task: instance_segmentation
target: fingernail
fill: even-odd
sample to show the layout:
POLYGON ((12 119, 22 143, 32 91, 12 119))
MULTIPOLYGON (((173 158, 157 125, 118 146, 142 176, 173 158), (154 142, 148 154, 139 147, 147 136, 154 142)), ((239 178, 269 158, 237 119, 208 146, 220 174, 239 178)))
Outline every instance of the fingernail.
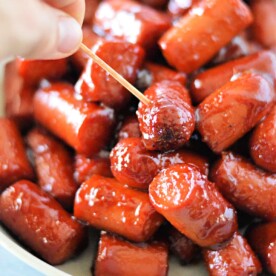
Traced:
POLYGON ((60 17, 59 22, 59 36, 58 47, 58 51, 64 53, 69 53, 75 51, 82 39, 82 33, 81 28, 77 21, 72 18, 68 17, 60 17))

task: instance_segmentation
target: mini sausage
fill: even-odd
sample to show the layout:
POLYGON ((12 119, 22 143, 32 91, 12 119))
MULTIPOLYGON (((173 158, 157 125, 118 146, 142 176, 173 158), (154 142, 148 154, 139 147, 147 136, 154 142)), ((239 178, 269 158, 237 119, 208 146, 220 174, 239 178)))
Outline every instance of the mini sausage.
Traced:
POLYGON ((137 118, 137 116, 134 115, 126 117, 121 126, 117 136, 118 136, 118 140, 124 139, 127 138, 132 138, 137 137, 137 138, 142 136, 139 126, 139 122, 137 118))
POLYGON ((95 104, 76 99, 74 96, 74 88, 70 84, 62 83, 55 83, 46 88, 42 88, 36 92, 33 105, 34 109, 34 114, 37 121, 56 135, 72 147, 79 153, 89 156, 97 153, 108 143, 114 126, 114 111, 107 107, 99 106, 95 104))
POLYGON ((150 100, 150 104, 145 104, 140 101, 137 112, 138 119, 144 145, 149 150, 158 150, 163 151, 175 149, 182 147, 190 138, 195 128, 195 121, 194 110, 191 104, 191 100, 188 92, 179 82, 171 81, 163 81, 154 84, 147 89, 144 94, 150 100))
POLYGON ((197 128, 203 139, 214 152, 219 153, 230 146, 255 126, 271 109, 275 101, 274 83, 260 74, 249 72, 245 72, 237 75, 230 81, 210 95, 197 107, 196 114, 197 128))
POLYGON ((77 192, 75 199, 74 210, 75 217, 88 223, 92 226, 101 229, 113 232, 119 234, 132 241, 141 242, 148 240, 160 226, 163 221, 163 217, 155 211, 150 202, 147 193, 142 192, 135 190, 123 185, 114 179, 110 178, 106 178, 98 175, 93 175, 90 179, 83 183, 77 192))
POLYGON ((202 247, 216 247, 229 240, 237 229, 237 221, 236 212, 232 205, 226 201, 218 191, 213 183, 209 182, 206 176, 201 174, 196 166, 185 164, 177 164, 163 170, 154 178, 149 187, 149 194, 150 200, 156 210, 166 218, 176 229, 189 238, 195 243, 202 247))
POLYGON ((61 205, 45 192, 41 190, 38 186, 27 180, 21 180, 12 185, 3 192, 0 197, 0 220, 14 235, 43 259, 51 265, 57 265, 63 263, 81 250, 85 245, 87 237, 85 229, 61 207, 61 205))
POLYGON ((115 235, 109 234, 103 231, 100 238, 97 256, 95 262, 95 268, 94 275, 97 276, 138 276, 144 275, 157 276, 166 276, 168 269, 168 250, 166 245, 160 242, 142 243, 132 243, 121 238, 115 235))
POLYGON ((252 23, 253 18, 249 9, 241 0, 204 0, 193 6, 173 27, 172 27, 162 36, 159 42, 163 54, 169 64, 186 73, 190 73, 199 68, 212 58, 217 53, 221 47, 225 46, 236 35, 252 23))
POLYGON ((258 168, 242 157, 230 152, 226 153, 223 153, 220 159, 211 171, 211 179, 215 182, 217 187, 226 199, 233 203, 234 206, 252 215, 269 220, 274 220, 276 217, 276 175, 264 171, 258 168))

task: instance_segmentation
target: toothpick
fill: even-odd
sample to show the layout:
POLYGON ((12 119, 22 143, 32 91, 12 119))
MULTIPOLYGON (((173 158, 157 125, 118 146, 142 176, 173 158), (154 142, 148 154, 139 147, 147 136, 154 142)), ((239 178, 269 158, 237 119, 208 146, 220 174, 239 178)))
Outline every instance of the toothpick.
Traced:
POLYGON ((90 50, 87 46, 82 43, 80 47, 86 54, 92 58, 94 62, 95 62, 107 72, 114 78, 123 86, 136 97, 142 102, 147 105, 148 104, 150 103, 150 100, 145 96, 137 89, 124 78, 106 63, 99 57, 90 50))

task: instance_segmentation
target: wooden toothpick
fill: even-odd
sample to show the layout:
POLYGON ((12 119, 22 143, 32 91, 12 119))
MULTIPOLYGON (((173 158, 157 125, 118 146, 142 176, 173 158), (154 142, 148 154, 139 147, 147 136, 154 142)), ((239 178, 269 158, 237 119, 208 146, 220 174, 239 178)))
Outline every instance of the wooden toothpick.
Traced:
POLYGON ((150 100, 145 96, 137 89, 124 78, 106 63, 99 57, 90 50, 87 46, 82 43, 80 47, 86 54, 92 58, 94 62, 95 62, 107 72, 114 78, 123 86, 136 97, 142 102, 147 105, 148 104, 150 103, 150 100))

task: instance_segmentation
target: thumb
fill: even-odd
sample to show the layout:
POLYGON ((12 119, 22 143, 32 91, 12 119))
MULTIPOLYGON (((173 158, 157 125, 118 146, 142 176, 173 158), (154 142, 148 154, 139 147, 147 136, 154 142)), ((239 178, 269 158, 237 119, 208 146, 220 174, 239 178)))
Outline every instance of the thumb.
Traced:
POLYGON ((82 39, 82 34, 81 27, 75 19, 62 11, 46 4, 45 2, 36 0, 14 0, 12 1, 0 1, 0 16, 1 20, 0 27, 0 36, 2 41, 0 45, 0 59, 9 56, 21 56, 25 58, 44 59, 53 59, 62 58, 70 55, 78 49, 82 39))

